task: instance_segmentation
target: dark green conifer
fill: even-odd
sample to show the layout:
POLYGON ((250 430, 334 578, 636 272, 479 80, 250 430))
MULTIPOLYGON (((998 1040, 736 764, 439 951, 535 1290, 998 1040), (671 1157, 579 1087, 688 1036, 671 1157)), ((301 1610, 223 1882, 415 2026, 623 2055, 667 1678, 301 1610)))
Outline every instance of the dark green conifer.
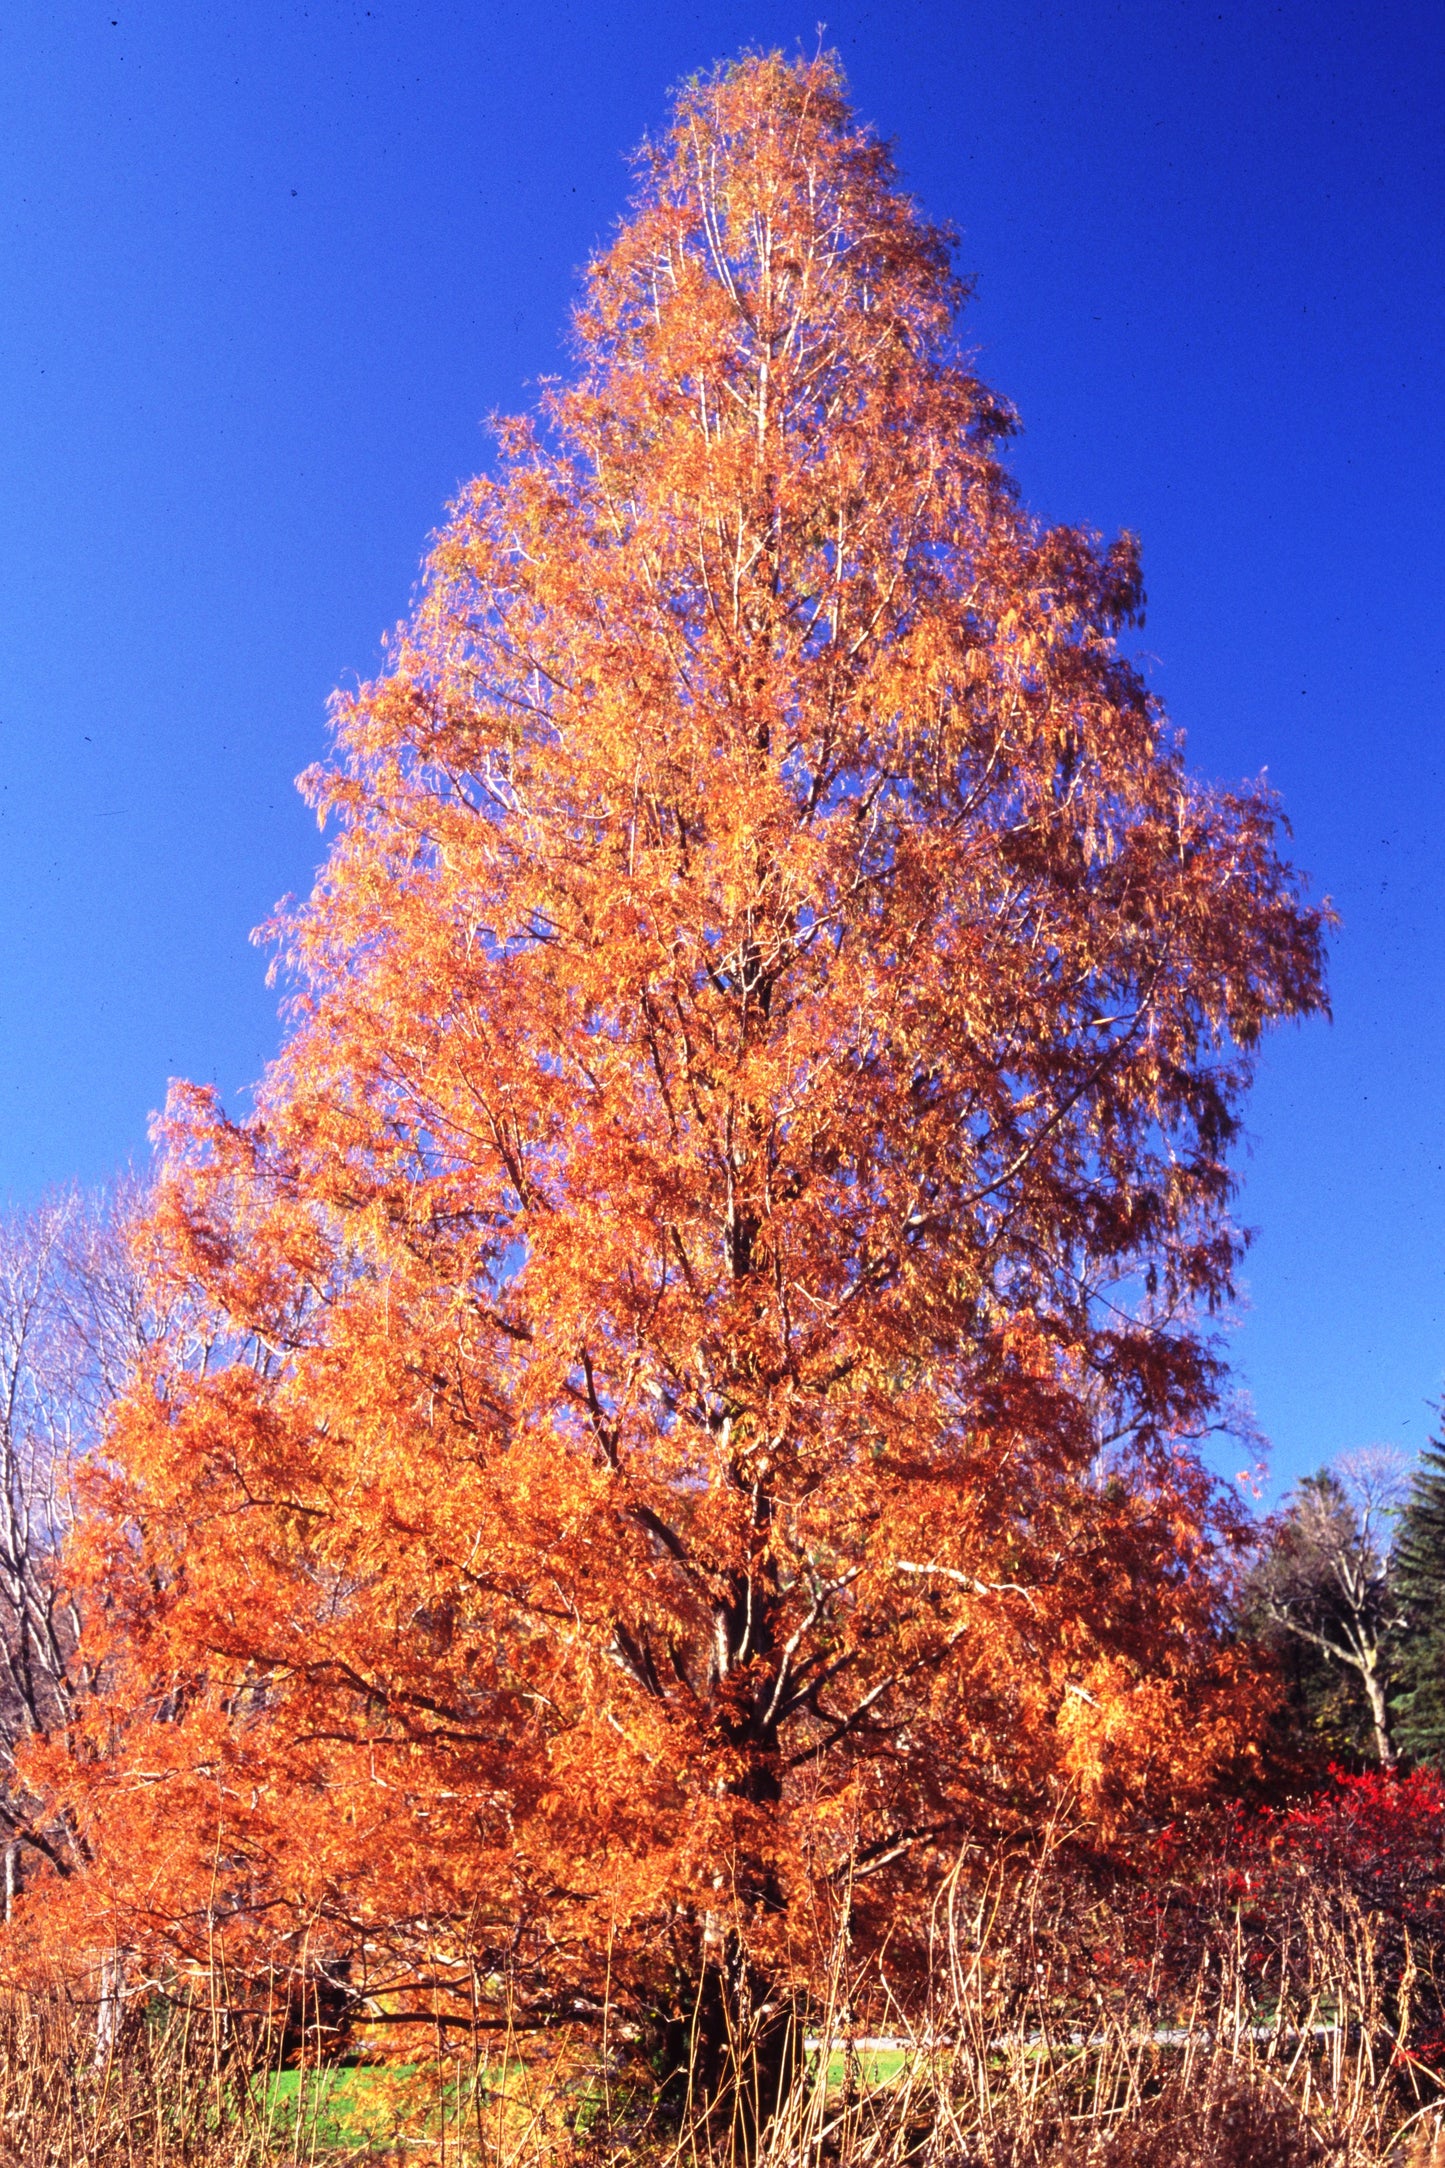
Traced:
POLYGON ((1395 1726, 1401 1749, 1413 1760, 1445 1768, 1445 1440, 1435 1440, 1422 1453, 1400 1520, 1393 1562, 1395 1583, 1405 1616, 1396 1661, 1395 1726))

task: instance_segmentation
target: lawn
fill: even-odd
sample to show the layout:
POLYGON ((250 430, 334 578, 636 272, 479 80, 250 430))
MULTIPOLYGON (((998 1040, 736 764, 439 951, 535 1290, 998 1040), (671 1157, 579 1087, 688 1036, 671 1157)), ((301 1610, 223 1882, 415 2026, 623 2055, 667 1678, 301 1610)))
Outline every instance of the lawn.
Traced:
MULTIPOLYGON (((272 2073, 265 2086, 263 2112, 272 2137, 318 2151, 439 2138, 442 2129, 496 2127, 497 2119, 554 2126, 562 2120, 587 2129, 603 2099, 594 2066, 581 2065, 570 2079, 555 2067, 515 2061, 448 2076, 432 2063, 346 2065, 272 2073)), ((867 2090, 892 2083, 905 2070, 909 2052, 901 2048, 866 2048, 855 2056, 856 2080, 867 2090)), ((845 2082, 845 2056, 836 2050, 829 2060, 827 2081, 830 2091, 845 2082)), ((809 2057, 810 2070, 816 2067, 816 2052, 809 2057)))

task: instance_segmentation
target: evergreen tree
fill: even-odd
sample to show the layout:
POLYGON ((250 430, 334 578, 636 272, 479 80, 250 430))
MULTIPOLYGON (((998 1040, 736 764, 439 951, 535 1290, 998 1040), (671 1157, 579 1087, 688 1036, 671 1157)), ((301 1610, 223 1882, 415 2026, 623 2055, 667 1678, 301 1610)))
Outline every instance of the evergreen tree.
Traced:
POLYGON ((1414 1760, 1445 1766, 1445 1440, 1435 1440, 1423 1452, 1401 1518, 1395 1553, 1395 1576, 1406 1619, 1398 1662, 1396 1728, 1402 1750, 1414 1760))

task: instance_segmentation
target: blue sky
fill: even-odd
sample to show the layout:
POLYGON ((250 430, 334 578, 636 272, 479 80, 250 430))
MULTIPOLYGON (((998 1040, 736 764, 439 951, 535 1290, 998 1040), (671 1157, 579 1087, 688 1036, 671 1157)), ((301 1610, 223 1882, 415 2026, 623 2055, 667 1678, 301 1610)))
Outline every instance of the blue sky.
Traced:
MULTIPOLYGON (((291 779, 322 751, 328 689, 373 667, 450 492, 487 457, 486 415, 526 405, 536 377, 558 370, 575 273, 625 205, 627 149, 664 118, 668 85, 750 43, 813 46, 818 12, 773 5, 340 4, 10 1, 0 29, 0 1194, 19 1199, 140 1157, 168 1075, 214 1079, 237 1104, 277 1042, 275 999, 247 934, 283 892, 306 889, 322 848, 291 779)), ((1442 896, 1445 338, 1445 17, 1435 5, 897 0, 829 7, 824 34, 930 213, 954 221, 979 288, 967 328, 984 372, 1023 412, 1015 466, 1040 513, 1143 535, 1151 674, 1203 771, 1228 779, 1268 769, 1295 824, 1294 854, 1342 910, 1333 971, 1335 1019, 1274 1041, 1253 1104, 1243 1215, 1259 1229, 1235 1357, 1273 1446, 1277 1483, 1354 1444, 1421 1441, 1445 1382, 1445 900, 1442 896)))

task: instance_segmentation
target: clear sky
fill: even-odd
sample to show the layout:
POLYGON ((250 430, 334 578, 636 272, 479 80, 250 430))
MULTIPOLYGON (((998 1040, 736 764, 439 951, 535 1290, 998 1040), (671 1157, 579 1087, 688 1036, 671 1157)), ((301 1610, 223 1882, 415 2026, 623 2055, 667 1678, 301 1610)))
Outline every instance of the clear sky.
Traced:
MULTIPOLYGON (((215 1079, 235 1105, 277 1043, 275 1000, 247 934, 283 892, 307 888, 322 847, 291 779, 323 750, 327 690, 374 667, 450 492, 488 457, 484 417, 526 404, 537 376, 560 370, 574 275, 625 205, 627 150, 664 118, 668 85, 748 44, 815 44, 817 5, 453 1, 8 0, 0 30, 0 1193, 18 1200, 140 1157, 170 1074, 215 1079)), ((1023 412, 1015 466, 1040 513, 1143 535, 1151 674, 1205 772, 1227 779, 1267 769, 1295 823, 1295 854, 1343 913, 1333 972, 1335 1019, 1274 1042, 1253 1105, 1243 1214, 1259 1231, 1236 1353, 1283 1480, 1354 1444, 1421 1441, 1445 1382, 1445 914, 1442 621, 1445 616, 1445 14, 1434 0, 1293 0, 1219 7, 1200 0, 835 0, 823 31, 930 214, 954 221, 978 289, 968 325, 983 371, 1023 412)))

